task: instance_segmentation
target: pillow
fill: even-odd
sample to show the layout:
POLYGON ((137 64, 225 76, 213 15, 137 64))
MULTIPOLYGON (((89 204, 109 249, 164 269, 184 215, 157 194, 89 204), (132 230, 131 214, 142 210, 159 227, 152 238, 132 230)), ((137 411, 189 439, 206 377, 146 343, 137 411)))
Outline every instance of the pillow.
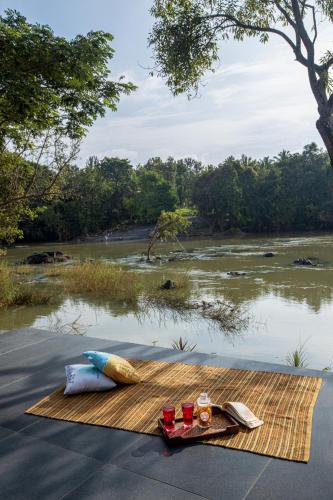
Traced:
POLYGON ((103 352, 93 351, 88 351, 83 353, 97 368, 107 376, 111 378, 116 382, 127 384, 134 384, 140 382, 140 377, 137 372, 131 364, 124 359, 119 356, 103 352))
POLYGON ((65 368, 67 383, 64 392, 65 395, 73 394, 77 394, 82 392, 103 391, 109 390, 115 388, 117 384, 110 378, 106 376, 94 366, 81 364, 74 364, 72 365, 67 365, 65 368))

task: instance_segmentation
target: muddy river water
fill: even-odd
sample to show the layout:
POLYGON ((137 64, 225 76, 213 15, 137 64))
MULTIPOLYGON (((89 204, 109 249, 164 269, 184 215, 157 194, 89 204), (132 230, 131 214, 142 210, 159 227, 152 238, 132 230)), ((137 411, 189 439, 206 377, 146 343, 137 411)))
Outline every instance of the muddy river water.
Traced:
MULTIPOLYGON (((287 354, 303 342, 306 353, 308 366, 321 369, 332 366, 333 358, 333 235, 328 235, 246 237, 240 238, 187 241, 182 243, 186 251, 184 260, 165 260, 150 266, 140 258, 145 249, 145 242, 113 242, 67 245, 56 245, 25 247, 17 247, 9 250, 8 259, 13 262, 41 249, 59 249, 75 257, 99 259, 105 259, 126 265, 143 273, 147 278, 153 274, 160 276, 161 281, 168 278, 168 274, 188 273, 199 289, 202 298, 223 298, 242 305, 249 315, 250 319, 248 326, 238 333, 231 335, 214 328, 203 319, 190 320, 180 317, 160 317, 155 312, 140 318, 131 308, 112 304, 107 298, 85 297, 80 299, 69 296, 63 298, 60 305, 17 308, 0 312, 0 331, 25 326, 52 329, 59 333, 72 330, 70 326, 75 321, 76 332, 91 336, 168 347, 181 336, 189 341, 199 351, 285 364, 287 354), (298 257, 310 257, 318 264, 314 267, 297 266, 292 263, 298 257), (230 270, 246 274, 241 276, 229 276, 230 270), (274 252, 274 258, 263 257, 264 252, 274 252)), ((179 247, 174 243, 159 246, 158 250, 159 255, 177 256, 179 247)))

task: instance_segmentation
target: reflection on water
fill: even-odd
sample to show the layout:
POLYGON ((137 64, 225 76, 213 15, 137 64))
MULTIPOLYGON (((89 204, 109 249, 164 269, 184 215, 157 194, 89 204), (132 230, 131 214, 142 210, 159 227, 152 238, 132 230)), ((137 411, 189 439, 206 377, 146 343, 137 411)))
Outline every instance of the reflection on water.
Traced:
MULTIPOLYGON (((333 354, 333 335, 331 326, 333 322, 333 235, 320 236, 282 237, 264 237, 236 239, 189 241, 184 243, 186 254, 178 254, 179 248, 173 244, 164 245, 157 251, 167 259, 158 265, 148 265, 141 259, 146 246, 143 242, 62 245, 66 252, 76 257, 101 258, 125 264, 144 273, 145 279, 164 280, 170 272, 179 273, 188 272, 193 280, 198 283, 202 297, 227 299, 238 304, 243 304, 249 311, 253 320, 247 330, 236 337, 225 336, 215 330, 199 317, 192 321, 182 317, 166 316, 162 321, 158 314, 151 311, 148 316, 142 317, 138 308, 107 303, 107 298, 86 297, 81 299, 66 298, 60 306, 50 306, 23 308, 0 313, 0 329, 7 329, 30 325, 38 327, 50 327, 55 316, 65 324, 79 317, 88 335, 170 347, 173 340, 183 336, 196 345, 198 351, 236 356, 284 363, 286 355, 301 341, 309 339, 306 345, 310 365, 319 368, 329 365, 333 354), (297 267, 292 264, 297 257, 319 258, 317 267, 297 267), (246 276, 234 277, 228 275, 230 271, 244 272, 246 276), (271 251, 277 254, 271 258, 263 258, 263 252, 271 251)), ((15 261, 44 246, 32 248, 17 248, 9 251, 9 259, 15 261)))

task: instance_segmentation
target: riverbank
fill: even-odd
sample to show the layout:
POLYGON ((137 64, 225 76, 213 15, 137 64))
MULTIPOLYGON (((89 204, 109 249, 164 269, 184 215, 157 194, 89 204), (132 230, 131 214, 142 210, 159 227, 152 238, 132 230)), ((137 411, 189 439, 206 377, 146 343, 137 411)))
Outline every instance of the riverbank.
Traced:
MULTIPOLYGON (((149 225, 130 225, 117 229, 109 229, 99 233, 83 235, 65 242, 70 244, 75 243, 89 243, 111 241, 137 241, 148 240, 154 228, 153 224, 149 225)), ((243 232, 240 228, 233 228, 223 231, 217 231, 214 222, 208 218, 199 216, 189 216, 190 225, 187 232, 179 237, 180 240, 187 240, 207 238, 239 237, 246 236, 250 233, 243 232)))

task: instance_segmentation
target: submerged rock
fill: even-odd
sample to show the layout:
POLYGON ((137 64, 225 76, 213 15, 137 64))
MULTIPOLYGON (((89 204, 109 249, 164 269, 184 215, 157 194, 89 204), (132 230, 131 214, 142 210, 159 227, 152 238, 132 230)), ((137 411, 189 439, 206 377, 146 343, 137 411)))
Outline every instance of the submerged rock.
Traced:
POLYGON ((300 257, 295 260, 294 259, 294 264, 298 265, 307 266, 316 266, 316 264, 312 262, 309 258, 300 257))
POLYGON ((176 284, 170 280, 168 280, 163 284, 161 285, 161 289, 168 290, 176 288, 176 284))
POLYGON ((246 273, 245 272, 231 271, 226 273, 230 276, 236 277, 245 276, 246 276, 246 273))
POLYGON ((273 257, 276 255, 272 252, 267 252, 263 254, 263 257, 273 257))

